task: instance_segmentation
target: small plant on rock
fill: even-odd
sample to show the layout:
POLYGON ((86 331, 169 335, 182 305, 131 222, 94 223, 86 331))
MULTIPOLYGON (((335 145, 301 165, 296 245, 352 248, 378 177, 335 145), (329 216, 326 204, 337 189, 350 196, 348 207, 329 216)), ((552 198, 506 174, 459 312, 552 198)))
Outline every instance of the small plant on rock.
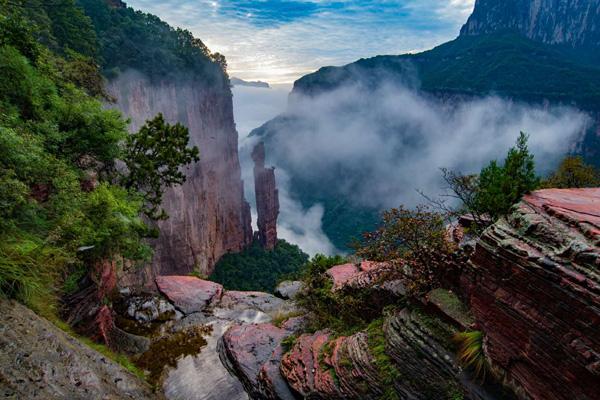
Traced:
POLYGON ((461 332, 454 335, 453 339, 458 347, 457 353, 459 361, 463 367, 471 369, 475 374, 475 376, 483 379, 485 377, 487 370, 487 364, 483 348, 483 333, 480 331, 471 331, 467 332, 461 332))

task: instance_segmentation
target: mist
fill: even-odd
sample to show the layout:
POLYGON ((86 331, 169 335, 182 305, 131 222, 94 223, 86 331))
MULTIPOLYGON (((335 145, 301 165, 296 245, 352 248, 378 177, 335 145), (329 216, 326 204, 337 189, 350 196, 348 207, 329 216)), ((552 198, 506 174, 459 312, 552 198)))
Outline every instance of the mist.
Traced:
MULTIPOLYGON (((546 174, 580 141, 590 121, 587 115, 573 108, 533 106, 492 96, 486 98, 445 102, 393 83, 384 83, 372 91, 360 86, 348 86, 314 97, 293 94, 284 116, 284 123, 270 124, 266 135, 268 161, 275 166, 281 199, 280 236, 298 245, 311 254, 317 252, 332 253, 336 251, 322 231, 320 222, 324 208, 318 203, 305 210, 296 200, 289 182, 290 176, 318 184, 328 193, 349 198, 353 204, 381 209, 404 205, 411 207, 424 201, 418 190, 434 197, 444 191, 439 168, 443 167, 464 173, 476 173, 493 158, 502 161, 509 148, 514 145, 520 131, 530 134, 529 147, 535 155, 537 173, 546 174)), ((242 149, 259 139, 253 137, 242 139, 242 149)))

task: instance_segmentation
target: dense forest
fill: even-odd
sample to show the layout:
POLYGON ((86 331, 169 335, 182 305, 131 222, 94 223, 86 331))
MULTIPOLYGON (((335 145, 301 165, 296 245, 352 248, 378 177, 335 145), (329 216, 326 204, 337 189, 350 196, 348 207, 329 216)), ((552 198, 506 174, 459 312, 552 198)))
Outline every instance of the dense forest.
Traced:
POLYGON ((227 254, 217 263, 214 273, 210 276, 210 280, 221 283, 226 289, 273 292, 278 282, 285 278, 297 276, 302 268, 308 261, 308 255, 302 252, 299 247, 280 239, 273 250, 266 250, 256 241, 249 248, 238 254, 227 254))

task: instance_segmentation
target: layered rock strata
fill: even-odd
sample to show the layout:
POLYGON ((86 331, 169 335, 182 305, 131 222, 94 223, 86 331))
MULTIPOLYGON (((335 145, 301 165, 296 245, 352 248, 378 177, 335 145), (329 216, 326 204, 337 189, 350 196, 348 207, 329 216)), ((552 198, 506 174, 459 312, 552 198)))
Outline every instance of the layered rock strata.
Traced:
POLYGON ((132 280, 145 279, 145 283, 152 284, 152 277, 160 275, 186 275, 193 271, 208 275, 212 272, 215 264, 224 253, 241 251, 252 241, 252 234, 249 205, 244 198, 238 154, 238 139, 233 117, 231 92, 228 88, 191 81, 173 82, 169 81, 151 82, 139 74, 129 71, 107 84, 109 91, 117 100, 115 106, 131 120, 130 131, 137 131, 145 122, 161 112, 168 123, 181 123, 189 129, 190 145, 198 146, 201 160, 186 170, 187 182, 166 191, 162 205, 170 217, 159 223, 160 236, 154 244, 154 256, 151 268, 145 271, 145 275, 132 280))
POLYGON ((277 242, 277 219, 279 212, 279 203, 278 192, 276 185, 274 168, 265 168, 265 150, 264 143, 260 142, 252 151, 252 158, 254 162, 254 171, 255 187, 256 203, 258 219, 257 223, 258 227, 258 237, 261 244, 267 249, 273 249, 277 242))
POLYGON ((494 366, 502 372, 507 380, 520 387, 528 398, 546 400, 571 399, 590 400, 599 398, 600 388, 600 189, 540 190, 526 196, 509 217, 502 219, 484 232, 470 261, 470 268, 463 278, 463 284, 478 325, 486 333, 485 349, 494 366))
POLYGON ((0 386, 0 396, 7 399, 63 399, 68 400, 109 399, 157 399, 163 397, 153 394, 149 386, 119 365, 60 330, 49 322, 37 316, 34 312, 15 302, 0 299, 0 386))

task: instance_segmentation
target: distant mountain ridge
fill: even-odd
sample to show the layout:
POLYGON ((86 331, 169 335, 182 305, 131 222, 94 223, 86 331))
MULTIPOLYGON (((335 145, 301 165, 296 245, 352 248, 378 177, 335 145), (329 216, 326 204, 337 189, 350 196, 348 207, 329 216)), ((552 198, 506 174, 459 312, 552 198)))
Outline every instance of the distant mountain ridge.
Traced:
POLYGON ((461 36, 469 36, 494 33, 505 30, 515 31, 530 39, 552 45, 564 45, 575 48, 600 48, 600 0, 476 0, 474 11, 461 31, 461 36))
MULTIPOLYGON (((339 67, 329 66, 302 77, 294 83, 288 111, 254 130, 251 135, 262 136, 272 158, 280 135, 291 135, 307 127, 308 122, 294 115, 295 100, 330 93, 344 86, 358 86, 361 91, 372 91, 388 83, 398 84, 441 100, 449 105, 490 95, 545 107, 552 105, 567 105, 587 111, 596 121, 576 150, 589 161, 597 165, 600 161, 600 62, 600 0, 477 0, 473 14, 462 29, 460 36, 431 50, 416 54, 385 55, 364 59, 339 67)), ((321 175, 316 179, 303 179, 302 172, 289 170, 287 157, 270 162, 291 174, 291 193, 306 208, 318 203, 324 206, 322 225, 323 231, 337 247, 344 248, 350 238, 374 227, 378 218, 378 210, 368 209, 337 193, 335 184, 321 175)), ((565 143, 565 152, 570 144, 565 143)))

